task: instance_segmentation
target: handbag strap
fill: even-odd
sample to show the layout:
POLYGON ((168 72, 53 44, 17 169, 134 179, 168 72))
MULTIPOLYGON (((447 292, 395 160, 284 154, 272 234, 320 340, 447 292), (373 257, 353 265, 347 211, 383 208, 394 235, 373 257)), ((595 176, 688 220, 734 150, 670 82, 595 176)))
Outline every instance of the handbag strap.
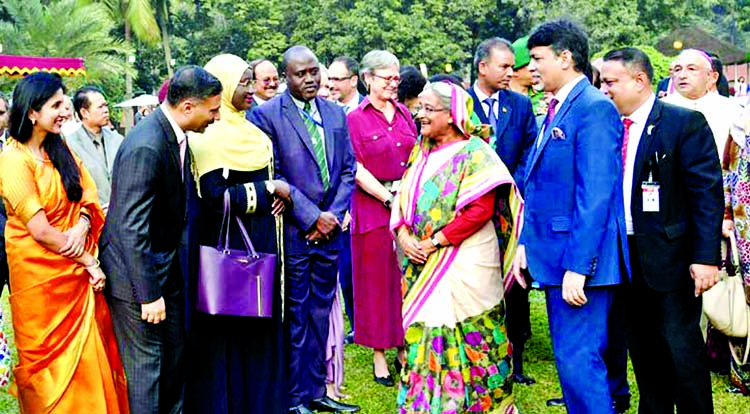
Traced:
MULTIPOLYGON (((229 190, 227 189, 224 193, 223 215, 217 248, 223 251, 229 251, 229 229, 231 221, 231 206, 229 190)), ((236 221, 240 229, 242 239, 245 245, 248 256, 255 258, 259 257, 257 253, 247 231, 242 221, 239 216, 235 216, 236 221)))

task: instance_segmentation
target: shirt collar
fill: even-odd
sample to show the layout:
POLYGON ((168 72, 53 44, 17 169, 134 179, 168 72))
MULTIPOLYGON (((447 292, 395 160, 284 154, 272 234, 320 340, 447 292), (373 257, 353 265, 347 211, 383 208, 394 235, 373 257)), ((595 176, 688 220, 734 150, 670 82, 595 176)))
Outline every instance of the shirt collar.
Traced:
MULTIPOLYGON (((290 96, 294 102, 297 107, 301 110, 304 110, 305 102, 297 99, 294 96, 290 94, 290 96)), ((311 107, 310 111, 310 115, 312 115, 318 112, 318 111, 315 98, 314 98, 309 101, 311 107)))
POLYGON ((646 101, 637 109, 629 116, 623 117, 632 120, 636 124, 645 125, 652 110, 655 102, 655 95, 652 93, 646 101))
MULTIPOLYGON (((400 112, 403 115, 410 119, 411 115, 405 105, 401 105, 394 99, 390 99, 390 101, 394 107, 396 112, 400 112)), ((368 107, 372 107, 372 110, 378 111, 371 102, 367 96, 360 105, 363 111, 367 109, 368 107)))
POLYGON ((184 139, 186 138, 186 134, 173 118, 170 112, 171 111, 165 101, 161 106, 162 111, 172 127, 177 139, 178 144, 181 144, 184 139))
POLYGON ((267 102, 267 100, 260 97, 255 94, 253 94, 253 101, 255 101, 259 106, 267 102))
POLYGON ((100 128, 100 132, 98 135, 94 133, 85 126, 85 124, 81 123, 81 127, 88 136, 96 143, 100 143, 103 141, 104 129, 105 128, 100 128))
POLYGON ((581 74, 567 83, 555 94, 554 99, 556 99, 558 103, 558 108, 560 108, 567 98, 575 86, 580 82, 587 78, 582 74, 581 74))
POLYGON ((473 88, 478 100, 482 103, 488 98, 491 97, 497 100, 499 91, 494 93, 490 96, 487 95, 482 91, 477 82, 475 82, 473 86, 473 88))

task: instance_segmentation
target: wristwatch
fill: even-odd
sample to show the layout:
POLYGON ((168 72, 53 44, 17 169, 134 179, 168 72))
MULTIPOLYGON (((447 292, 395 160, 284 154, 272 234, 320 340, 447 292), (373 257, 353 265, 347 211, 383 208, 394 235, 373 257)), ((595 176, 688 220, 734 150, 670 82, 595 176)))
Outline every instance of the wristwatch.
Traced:
POLYGON ((265 188, 267 192, 271 195, 274 195, 275 193, 276 188, 274 184, 270 180, 265 182, 265 188))
POLYGON ((430 240, 434 247, 439 248, 441 247, 440 241, 438 240, 436 236, 432 236, 430 239, 430 240))
POLYGON ((386 208, 391 209, 392 203, 392 197, 388 199, 387 198, 384 202, 383 200, 383 204, 386 208))

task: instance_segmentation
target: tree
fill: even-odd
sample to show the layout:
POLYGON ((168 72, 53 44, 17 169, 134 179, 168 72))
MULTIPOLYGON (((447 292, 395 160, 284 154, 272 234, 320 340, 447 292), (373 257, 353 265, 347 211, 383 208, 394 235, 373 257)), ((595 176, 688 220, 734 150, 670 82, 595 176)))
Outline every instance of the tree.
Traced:
MULTIPOLYGON (((105 85, 105 90, 116 91, 118 80, 123 73, 131 72, 124 63, 123 56, 127 55, 128 49, 121 42, 110 35, 113 25, 103 6, 94 4, 78 8, 74 0, 61 0, 44 5, 42 0, 27 0, 22 2, 11 0, 0 0, 0 4, 4 7, 12 20, 0 22, 0 39, 3 39, 3 51, 8 54, 62 57, 83 57, 87 70, 86 78, 71 78, 65 82, 71 88, 87 83, 99 83, 105 85)), ((10 82, 5 82, 5 86, 10 86, 10 82)))
MULTIPOLYGON (((78 0, 80 4, 84 4, 99 3, 105 6, 112 21, 117 22, 121 22, 124 26, 124 42, 126 48, 131 49, 133 39, 132 34, 143 44, 150 46, 158 44, 160 37, 154 11, 149 0, 78 0)), ((126 88, 126 98, 132 98, 132 74, 129 70, 126 74, 125 86, 126 88)), ((125 112, 126 116, 125 123, 127 131, 132 124, 132 111, 127 108, 125 112)))

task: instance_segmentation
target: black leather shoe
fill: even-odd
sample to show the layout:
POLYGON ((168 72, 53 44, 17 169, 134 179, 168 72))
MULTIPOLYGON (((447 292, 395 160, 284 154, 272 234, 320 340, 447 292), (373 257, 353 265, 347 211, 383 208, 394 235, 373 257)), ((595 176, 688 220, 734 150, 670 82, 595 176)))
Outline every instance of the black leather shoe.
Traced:
POLYGON ((349 413, 361 411, 359 405, 349 404, 337 401, 326 396, 311 401, 309 405, 312 410, 319 412, 349 413))
POLYGON ((546 401, 546 405, 549 407, 563 407, 567 406, 563 398, 553 398, 555 399, 550 399, 546 401))
POLYGON ((531 385, 536 383, 536 382, 533 378, 526 376, 522 374, 513 374, 511 378, 513 382, 518 383, 524 385, 531 385))
POLYGON ((393 364, 394 366, 394 368, 398 377, 400 377, 403 366, 399 358, 397 357, 396 357, 393 364))
POLYGON ((314 412, 304 406, 300 406, 289 410, 288 414, 314 414, 314 412))
POLYGON ((392 387, 396 384, 395 383, 392 376, 391 377, 390 372, 388 375, 384 377, 378 377, 375 373, 375 369, 373 366, 373 377, 375 382, 381 385, 388 387, 392 387))
POLYGON ((346 344, 350 344, 354 343, 354 333, 353 331, 349 331, 345 337, 344 342, 346 344))
POLYGON ((617 414, 624 414, 630 407, 630 395, 626 394, 627 395, 619 395, 613 397, 613 405, 614 409, 617 414))

